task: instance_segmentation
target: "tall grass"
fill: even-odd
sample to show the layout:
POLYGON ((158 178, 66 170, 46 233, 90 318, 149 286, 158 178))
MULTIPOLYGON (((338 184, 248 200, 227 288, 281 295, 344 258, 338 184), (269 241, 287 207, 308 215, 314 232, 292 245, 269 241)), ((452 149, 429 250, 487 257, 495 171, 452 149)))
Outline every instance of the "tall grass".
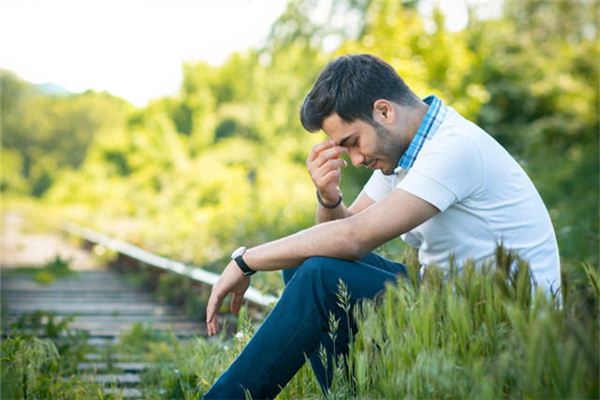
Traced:
POLYGON ((72 374, 74 367, 68 364, 53 341, 49 339, 39 339, 34 337, 17 335, 3 338, 1 345, 1 365, 0 398, 8 400, 19 399, 27 400, 40 399, 81 399, 118 398, 114 396, 104 396, 99 386, 91 382, 83 380, 80 376, 72 374))
MULTIPOLYGON (((346 316, 330 319, 330 338, 334 341, 339 327, 348 325, 352 316, 358 326, 349 355, 334 362, 334 379, 327 397, 331 399, 364 398, 465 398, 470 399, 523 398, 599 398, 599 320, 600 278, 597 267, 589 264, 564 267, 561 302, 531 288, 528 266, 500 248, 494 264, 481 269, 470 263, 451 267, 449 274, 431 267, 423 279, 419 279, 416 263, 409 262, 409 277, 389 286, 377 300, 364 302, 350 311, 350 294, 344 284, 340 282, 337 301, 346 316)), ((142 375, 141 389, 145 398, 199 399, 241 351, 254 333, 247 316, 239 319, 236 336, 223 341, 201 338, 185 343, 170 335, 157 336, 148 326, 139 325, 123 336, 116 352, 131 354, 156 364, 142 375)), ((72 375, 67 379, 59 377, 74 370, 67 354, 50 341, 10 336, 2 341, 2 399, 7 394, 22 398, 97 398, 100 390, 72 375)), ((324 397, 307 363, 281 393, 279 399, 318 398, 324 397)))
MULTIPOLYGON (((280 399, 316 398, 341 399, 355 398, 472 399, 528 398, 545 399, 599 399, 599 320, 600 278, 597 268, 589 264, 564 266, 562 299, 532 287, 529 267, 511 253, 499 247, 494 263, 482 268, 469 263, 451 267, 449 273, 435 268, 428 269, 425 277, 419 280, 417 264, 409 264, 409 277, 389 286, 380 297, 373 301, 362 302, 353 311, 349 309, 349 294, 342 281, 338 287, 338 305, 347 315, 354 318, 358 326, 349 354, 334 363, 334 378, 330 391, 325 395, 321 392, 307 362, 279 395, 280 399)), ((207 370, 198 369, 199 391, 204 391, 241 350, 252 335, 248 326, 234 341, 234 346, 226 351, 213 348, 210 352, 219 351, 219 366, 210 367, 206 360, 200 362, 207 370)), ((329 320, 331 341, 335 339, 337 327, 351 322, 346 318, 329 320)), ((415 260, 407 253, 406 260, 415 260)))
POLYGON ((349 354, 343 362, 339 359, 334 384, 329 394, 330 398, 470 398, 474 399, 509 398, 599 398, 599 376, 598 271, 590 265, 583 264, 563 277, 565 285, 564 302, 531 288, 529 270, 526 264, 515 259, 510 253, 500 249, 495 264, 479 270, 470 262, 445 274, 439 269, 430 269, 421 283, 416 279, 402 279, 389 287, 378 301, 364 302, 353 311, 359 328, 349 354))

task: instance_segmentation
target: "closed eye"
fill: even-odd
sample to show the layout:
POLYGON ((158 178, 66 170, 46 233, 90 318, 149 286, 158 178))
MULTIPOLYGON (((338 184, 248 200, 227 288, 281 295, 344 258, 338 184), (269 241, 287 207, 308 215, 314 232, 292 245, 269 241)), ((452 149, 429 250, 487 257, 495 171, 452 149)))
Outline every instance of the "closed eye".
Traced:
POLYGON ((348 136, 341 140, 339 144, 339 146, 348 147, 346 148, 356 147, 358 144, 358 137, 355 135, 348 135, 348 136))

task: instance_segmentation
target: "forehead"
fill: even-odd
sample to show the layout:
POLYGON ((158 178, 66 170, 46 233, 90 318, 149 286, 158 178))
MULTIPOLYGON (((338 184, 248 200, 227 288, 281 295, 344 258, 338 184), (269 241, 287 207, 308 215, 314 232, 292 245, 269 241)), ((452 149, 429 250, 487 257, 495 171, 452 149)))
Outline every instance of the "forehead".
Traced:
POLYGON ((323 120, 322 129, 328 136, 338 144, 345 138, 353 134, 359 134, 365 130, 369 125, 363 121, 358 119, 352 122, 344 121, 337 113, 333 113, 323 120))

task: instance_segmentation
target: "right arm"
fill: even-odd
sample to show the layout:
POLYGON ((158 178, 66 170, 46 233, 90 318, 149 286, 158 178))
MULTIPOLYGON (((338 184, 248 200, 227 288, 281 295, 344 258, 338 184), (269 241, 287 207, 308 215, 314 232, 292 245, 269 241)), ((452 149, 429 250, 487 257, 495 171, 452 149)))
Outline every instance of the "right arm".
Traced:
POLYGON ((349 217, 362 211, 372 205, 375 202, 363 192, 355 200, 350 207, 346 207, 343 202, 339 206, 334 209, 329 209, 318 204, 316 218, 318 223, 320 223, 349 217))
MULTIPOLYGON (((346 151, 344 147, 334 145, 336 144, 331 140, 315 145, 312 149, 307 159, 307 167, 314 184, 321 198, 324 203, 334 205, 339 199, 342 194, 339 186, 341 175, 341 168, 347 166, 346 161, 340 158, 342 153, 346 151)), ((343 202, 334 208, 327 208, 318 203, 316 218, 319 223, 346 218, 358 213, 372 205, 374 201, 362 192, 349 208, 345 206, 343 202)))

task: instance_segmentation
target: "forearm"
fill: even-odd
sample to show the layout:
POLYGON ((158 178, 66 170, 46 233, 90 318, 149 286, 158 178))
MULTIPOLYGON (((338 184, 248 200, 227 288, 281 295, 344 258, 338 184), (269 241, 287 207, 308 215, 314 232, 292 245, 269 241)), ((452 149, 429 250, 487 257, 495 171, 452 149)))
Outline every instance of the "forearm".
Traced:
POLYGON ((346 207, 343 202, 338 207, 331 209, 324 207, 320 204, 318 204, 316 214, 317 223, 348 218, 360 213, 375 203, 369 196, 362 192, 361 192, 350 207, 346 207))
MULTIPOLYGON (((244 259, 248 266, 257 271, 266 271, 299 266, 306 259, 313 256, 321 256, 351 260, 359 259, 364 254, 392 238, 410 230, 437 214, 439 210, 429 203, 400 189, 396 189, 375 205, 346 218, 320 224, 281 239, 249 249, 245 252, 244 259)), ((250 284, 250 277, 243 274, 236 262, 232 260, 227 266, 213 287, 208 303, 206 314, 207 330, 209 335, 215 335, 219 329, 217 317, 218 311, 227 293, 233 293, 232 302, 232 309, 235 313, 240 309, 243 296, 250 284)), ((363 206, 371 202, 367 196, 362 196, 363 206)))
POLYGON ((273 270, 296 267, 309 257, 314 256, 324 256, 351 260, 355 260, 382 244, 412 229, 437 214, 439 210, 429 203, 400 189, 396 189, 375 205, 343 219, 322 223, 284 238, 249 249, 244 257, 249 267, 261 271, 273 270))
POLYGON ((316 220, 318 224, 325 222, 346 218, 352 215, 348 208, 342 202, 337 208, 331 209, 324 207, 320 204, 318 204, 316 214, 316 220))
POLYGON ((352 225, 343 220, 338 220, 320 224, 283 238, 248 249, 244 257, 247 264, 252 268, 259 271, 268 271, 295 267, 302 263, 306 258, 313 256, 324 256, 345 259, 355 259, 359 258, 361 251, 356 241, 348 239, 352 237, 352 225))

